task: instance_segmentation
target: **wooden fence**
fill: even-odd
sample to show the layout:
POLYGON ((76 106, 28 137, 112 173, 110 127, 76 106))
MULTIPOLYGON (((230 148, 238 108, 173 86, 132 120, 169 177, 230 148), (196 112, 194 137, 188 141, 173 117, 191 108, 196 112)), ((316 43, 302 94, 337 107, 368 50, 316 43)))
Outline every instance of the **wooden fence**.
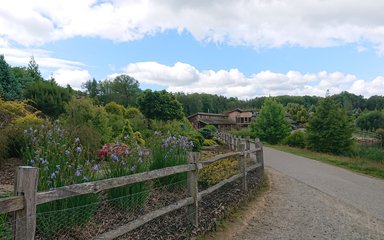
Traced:
POLYGON ((264 170, 263 159, 263 148, 261 143, 258 139, 252 140, 248 138, 244 139, 234 137, 226 133, 218 133, 216 137, 230 147, 233 152, 219 155, 204 161, 200 161, 199 153, 189 153, 188 160, 188 164, 171 167, 120 177, 107 179, 93 182, 89 182, 61 187, 50 191, 42 192, 37 192, 38 168, 23 166, 18 167, 16 174, 15 195, 11 197, 0 199, 0 214, 14 212, 14 238, 18 240, 27 240, 34 239, 36 228, 36 206, 45 203, 57 200, 84 194, 95 193, 106 190, 131 184, 155 179, 171 175, 178 173, 187 172, 187 176, 188 197, 170 205, 143 215, 125 225, 119 227, 96 237, 95 239, 112 239, 120 236, 152 220, 165 214, 183 207, 187 206, 189 219, 196 228, 199 220, 198 209, 199 201, 205 196, 213 192, 228 183, 241 178, 242 184, 242 190, 247 192, 247 172, 257 169, 264 170), (204 166, 232 156, 240 156, 239 161, 239 173, 214 185, 203 191, 198 192, 198 171, 204 166), (252 164, 248 167, 246 158, 250 158, 252 164))

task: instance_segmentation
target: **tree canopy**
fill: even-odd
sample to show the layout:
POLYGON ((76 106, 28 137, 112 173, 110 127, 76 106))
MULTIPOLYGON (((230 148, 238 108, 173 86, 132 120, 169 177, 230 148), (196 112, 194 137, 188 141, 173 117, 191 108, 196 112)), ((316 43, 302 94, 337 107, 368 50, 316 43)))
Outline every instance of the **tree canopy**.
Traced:
POLYGON ((311 149, 320 152, 325 152, 339 154, 347 153, 350 151, 352 144, 352 140, 353 124, 351 119, 342 107, 330 97, 327 97, 321 101, 316 108, 315 112, 309 122, 307 130, 307 146, 311 149))
POLYGON ((175 96, 165 91, 166 90, 160 91, 156 91, 146 90, 140 95, 138 99, 138 103, 140 111, 144 114, 144 116, 150 119, 167 120, 171 120, 175 119, 180 120, 184 117, 183 110, 181 103, 176 100, 175 96))
POLYGON ((290 128, 288 123, 285 118, 283 106, 275 100, 271 98, 269 98, 264 101, 264 103, 255 122, 251 123, 251 131, 253 132, 262 140, 272 144, 276 144, 282 141, 286 137, 290 134, 290 128))

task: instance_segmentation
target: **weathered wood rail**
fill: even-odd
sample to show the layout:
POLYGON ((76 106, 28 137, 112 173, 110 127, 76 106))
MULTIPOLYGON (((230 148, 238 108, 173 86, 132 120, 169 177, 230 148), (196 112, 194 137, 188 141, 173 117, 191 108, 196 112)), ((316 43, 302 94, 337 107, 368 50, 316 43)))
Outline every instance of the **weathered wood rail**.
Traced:
POLYGON ((37 205, 84 194, 97 193, 102 191, 135 183, 142 182, 184 172, 188 173, 187 181, 188 191, 188 197, 177 202, 139 217, 129 223, 95 237, 95 239, 113 239, 122 235, 158 217, 181 208, 187 207, 187 215, 191 223, 198 228, 198 205, 203 197, 217 190, 226 184, 241 178, 242 184, 242 190, 247 192, 247 172, 260 168, 263 172, 264 167, 263 160, 263 147, 261 143, 258 139, 252 140, 248 138, 237 138, 232 136, 227 133, 218 133, 216 137, 230 147, 234 152, 218 155, 204 161, 200 161, 199 153, 190 153, 188 157, 188 164, 171 167, 120 177, 66 186, 44 192, 37 192, 37 180, 38 168, 20 166, 17 170, 15 189, 15 196, 0 199, 0 214, 13 212, 15 224, 14 229, 14 239, 34 239, 36 228, 36 209, 37 205), (198 192, 198 171, 206 165, 228 158, 234 156, 239 156, 239 173, 214 185, 203 191, 198 192), (246 159, 250 159, 252 164, 248 167, 246 159))

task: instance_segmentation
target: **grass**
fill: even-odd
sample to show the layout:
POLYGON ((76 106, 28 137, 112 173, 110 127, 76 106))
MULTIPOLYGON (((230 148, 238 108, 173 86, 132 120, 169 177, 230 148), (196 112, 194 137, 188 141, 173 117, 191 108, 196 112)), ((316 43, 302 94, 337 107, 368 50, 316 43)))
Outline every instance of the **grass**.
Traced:
POLYGON ((300 156, 330 164, 336 166, 354 171, 360 173, 379 178, 384 179, 384 162, 371 160, 357 157, 356 158, 341 156, 334 155, 323 153, 314 152, 309 150, 291 147, 284 145, 270 145, 266 144, 266 146, 271 147, 275 149, 291 153, 300 156))

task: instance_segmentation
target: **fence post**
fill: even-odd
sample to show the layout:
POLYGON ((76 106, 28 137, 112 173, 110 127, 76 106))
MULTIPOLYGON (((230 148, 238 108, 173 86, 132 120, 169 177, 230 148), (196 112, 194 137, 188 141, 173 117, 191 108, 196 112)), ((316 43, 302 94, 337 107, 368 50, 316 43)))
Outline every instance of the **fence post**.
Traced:
POLYGON ((14 238, 17 240, 33 240, 35 236, 36 226, 36 197, 38 177, 38 168, 26 166, 19 166, 16 171, 15 194, 17 196, 24 196, 24 208, 15 212, 14 215, 15 224, 14 229, 14 238))
POLYGON ((257 139, 256 137, 255 142, 255 146, 256 148, 260 148, 260 150, 256 152, 256 158, 257 162, 262 164, 262 165, 264 169, 263 153, 263 147, 261 142, 258 137, 257 139))
MULTIPOLYGON (((250 151, 250 138, 248 135, 245 140, 245 145, 246 143, 245 150, 246 151, 250 151)), ((246 158, 251 158, 251 154, 249 152, 247 155, 246 153, 246 158)))
POLYGON ((193 202, 191 206, 190 204, 187 211, 188 217, 193 226, 197 228, 198 226, 199 215, 198 212, 198 171, 199 153, 195 152, 190 152, 188 155, 188 163, 193 164, 195 164, 195 168, 196 167, 194 171, 189 171, 187 175, 188 194, 193 198, 193 202))
POLYGON ((242 152, 242 153, 240 157, 239 164, 239 168, 240 172, 242 175, 242 189, 243 191, 247 191, 247 185, 246 174, 247 176, 246 167, 246 159, 245 148, 245 144, 241 143, 238 146, 238 150, 242 152))

